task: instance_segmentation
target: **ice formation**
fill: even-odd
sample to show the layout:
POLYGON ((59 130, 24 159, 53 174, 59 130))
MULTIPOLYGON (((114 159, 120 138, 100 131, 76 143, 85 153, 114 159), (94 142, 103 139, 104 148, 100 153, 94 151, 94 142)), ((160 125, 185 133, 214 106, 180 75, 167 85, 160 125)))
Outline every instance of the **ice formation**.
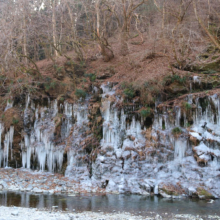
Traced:
MULTIPOLYGON (((123 101, 116 93, 111 83, 101 85, 103 93, 101 97, 102 136, 95 160, 91 162, 89 155, 83 147, 91 136, 88 125, 89 121, 89 99, 73 104, 67 101, 60 103, 56 100, 48 100, 48 105, 44 106, 34 103, 28 95, 24 111, 24 123, 23 140, 20 144, 22 160, 22 167, 30 169, 46 170, 53 172, 64 170, 66 176, 71 177, 82 183, 87 187, 96 186, 102 187, 108 192, 118 192, 122 193, 129 192, 142 194, 159 193, 161 185, 170 183, 175 184, 181 182, 182 186, 191 193, 190 189, 196 189, 200 184, 211 190, 216 197, 220 197, 220 184, 215 184, 220 174, 220 99, 218 95, 203 97, 195 97, 188 95, 185 101, 192 107, 186 111, 180 106, 174 106, 171 115, 166 106, 161 109, 156 106, 152 126, 146 127, 144 118, 137 113, 134 106, 118 108, 116 104, 123 101), (56 140, 56 133, 57 126, 61 126, 59 141, 56 140), (177 135, 173 134, 173 129, 177 127, 181 130, 181 134, 177 135)), ((9 158, 13 156, 13 141, 14 129, 12 125, 9 130, 5 131, 3 123, 0 123, 0 146, 0 163, 1 167, 7 167, 9 158)), ((199 78, 194 76, 193 83, 199 83, 199 78)), ((98 93, 98 88, 93 90, 98 93)))

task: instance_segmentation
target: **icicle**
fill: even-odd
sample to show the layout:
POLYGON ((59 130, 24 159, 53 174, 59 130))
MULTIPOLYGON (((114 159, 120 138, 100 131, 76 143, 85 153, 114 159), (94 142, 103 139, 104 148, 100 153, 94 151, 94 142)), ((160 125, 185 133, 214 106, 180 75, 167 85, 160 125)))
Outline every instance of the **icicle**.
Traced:
POLYGON ((32 150, 31 148, 30 137, 27 135, 24 136, 25 141, 26 142, 21 144, 22 154, 22 165, 25 169, 26 168, 30 169, 31 161, 31 156, 32 150))
POLYGON ((1 136, 4 130, 4 127, 2 123, 0 123, 0 150, 1 148, 1 136))
POLYGON ((52 102, 53 110, 53 117, 55 117, 57 115, 58 111, 58 107, 57 100, 55 100, 52 102))
POLYGON ((201 83, 200 78, 199 76, 193 76, 193 79, 194 83, 199 83, 200 84, 201 83))
POLYGON ((69 103, 66 101, 64 103, 64 114, 68 117, 72 117, 73 113, 73 105, 69 103))
POLYGON ((4 143, 4 167, 8 167, 8 159, 9 153, 10 139, 10 131, 6 133, 4 143))
POLYGON ((180 126, 181 110, 181 108, 177 107, 176 110, 176 117, 175 126, 178 126, 176 127, 180 126))
POLYGON ((192 94, 189 94, 187 97, 187 101, 189 104, 193 104, 193 98, 192 94))
POLYGON ((26 105, 25 110, 27 110, 30 102, 30 98, 29 94, 28 94, 26 102, 26 105))
POLYGON ((14 126, 11 126, 10 129, 9 133, 10 143, 11 156, 11 160, 13 156, 12 151, 13 138, 14 134, 14 126))
POLYGON ((187 122, 186 113, 184 111, 184 125, 185 129, 187 126, 187 122))
POLYGON ((2 123, 0 123, 0 168, 2 165, 3 155, 2 144, 1 146, 2 139, 1 141, 1 136, 4 130, 4 127, 2 123))
POLYGON ((5 111, 13 107, 13 101, 11 100, 7 100, 7 105, 4 111, 5 111))
POLYGON ((120 130, 121 131, 126 130, 126 114, 125 116, 124 111, 122 108, 121 113, 120 127, 121 125, 120 130))
POLYGON ((180 160, 184 158, 185 156, 185 155, 187 148, 188 145, 187 140, 178 138, 179 139, 175 139, 174 147, 175 145, 175 151, 174 158, 180 160))

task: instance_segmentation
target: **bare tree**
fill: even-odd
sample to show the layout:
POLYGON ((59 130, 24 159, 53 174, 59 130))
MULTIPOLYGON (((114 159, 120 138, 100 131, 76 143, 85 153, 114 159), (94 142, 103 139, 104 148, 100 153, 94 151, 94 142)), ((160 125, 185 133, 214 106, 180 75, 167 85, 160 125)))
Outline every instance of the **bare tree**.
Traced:
MULTIPOLYGON (((220 49, 220 42, 218 38, 219 37, 214 36, 211 32, 209 28, 209 22, 207 26, 200 16, 197 9, 197 4, 195 0, 193 0, 193 6, 196 18, 198 21, 200 25, 207 35, 213 44, 219 49, 220 49)), ((214 7, 212 8, 212 12, 213 10, 215 16, 217 16, 217 20, 218 18, 220 22, 220 13, 215 10, 215 8, 218 8, 219 10, 220 5, 220 1, 215 1, 214 7)), ((209 11, 208 17, 210 16, 210 12, 211 8, 210 1, 208 1, 208 13, 209 11)))

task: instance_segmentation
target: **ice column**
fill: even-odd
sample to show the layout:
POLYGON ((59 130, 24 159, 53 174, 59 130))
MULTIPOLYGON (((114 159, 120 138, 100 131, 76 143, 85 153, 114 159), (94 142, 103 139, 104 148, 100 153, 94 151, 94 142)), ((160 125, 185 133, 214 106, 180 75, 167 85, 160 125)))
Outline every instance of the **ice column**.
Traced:
POLYGON ((5 136, 4 147, 4 167, 8 167, 9 152, 9 148, 10 148, 12 152, 13 137, 14 133, 14 126, 11 126, 9 131, 7 132, 5 136))

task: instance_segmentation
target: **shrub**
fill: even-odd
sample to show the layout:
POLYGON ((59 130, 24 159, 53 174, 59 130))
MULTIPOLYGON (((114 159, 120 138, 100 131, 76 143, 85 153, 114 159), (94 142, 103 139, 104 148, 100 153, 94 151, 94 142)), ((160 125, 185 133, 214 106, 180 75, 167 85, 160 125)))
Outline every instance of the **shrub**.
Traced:
POLYGON ((89 73, 84 75, 85 77, 89 77, 90 81, 93 82, 96 80, 96 75, 93 73, 89 73))
POLYGON ((149 84, 149 82, 145 82, 144 84, 144 88, 148 88, 149 84))
POLYGON ((19 120, 13 117, 12 121, 13 125, 15 125, 19 123, 19 120))
POLYGON ((187 122, 186 127, 190 127, 191 125, 191 124, 187 122))
POLYGON ((126 82, 122 82, 121 87, 123 89, 125 89, 127 87, 127 83, 126 82))
POLYGON ((90 81, 93 82, 96 80, 96 75, 93 74, 90 78, 90 81))
POLYGON ((135 95, 135 90, 132 84, 131 83, 123 82, 121 85, 121 89, 123 89, 123 92, 126 97, 130 99, 134 97, 135 95))
POLYGON ((172 129, 172 133, 173 135, 177 135, 182 133, 182 130, 178 127, 176 127, 172 129))
POLYGON ((202 72, 204 74, 214 74, 218 71, 212 70, 207 70, 202 72))
POLYGON ((44 83, 45 90, 47 91, 51 88, 53 88, 54 89, 57 83, 56 81, 51 81, 51 79, 49 80, 45 80, 48 82, 44 83))
POLYGON ((0 81, 6 80, 4 79, 7 78, 3 75, 0 75, 0 81))
POLYGON ((86 95, 86 92, 84 90, 80 89, 76 89, 75 94, 77 97, 77 98, 81 98, 85 99, 86 95))
POLYGON ((190 104, 186 102, 184 104, 185 109, 188 110, 192 108, 191 104, 190 104))
POLYGON ((66 65, 71 66, 69 65, 74 65, 74 62, 72 60, 68 60, 66 63, 66 65))
POLYGON ((55 80, 54 82, 53 80, 50 85, 50 87, 55 88, 56 84, 55 80))
POLYGON ((151 113, 151 109, 149 107, 146 109, 144 109, 140 111, 141 116, 144 117, 148 117, 151 113))
POLYGON ((63 68, 63 66, 60 66, 54 65, 54 68, 57 73, 58 73, 62 72, 63 68))
POLYGON ((185 77, 181 77, 178 75, 172 75, 171 78, 170 78, 172 82, 176 81, 180 83, 181 84, 182 84, 186 81, 186 77, 184 76, 185 77))
POLYGON ((134 92, 133 88, 126 88, 125 90, 124 88, 124 93, 126 97, 131 99, 132 98, 135 96, 135 90, 134 92))
POLYGON ((80 67, 85 67, 86 65, 85 61, 80 61, 80 67))
POLYGON ((171 81, 172 83, 175 82, 175 81, 181 83, 179 84, 184 84, 186 82, 187 78, 184 76, 185 77, 181 77, 180 75, 174 74, 176 75, 170 75, 163 78, 163 80, 162 84, 164 85, 168 84, 166 83, 171 81))

